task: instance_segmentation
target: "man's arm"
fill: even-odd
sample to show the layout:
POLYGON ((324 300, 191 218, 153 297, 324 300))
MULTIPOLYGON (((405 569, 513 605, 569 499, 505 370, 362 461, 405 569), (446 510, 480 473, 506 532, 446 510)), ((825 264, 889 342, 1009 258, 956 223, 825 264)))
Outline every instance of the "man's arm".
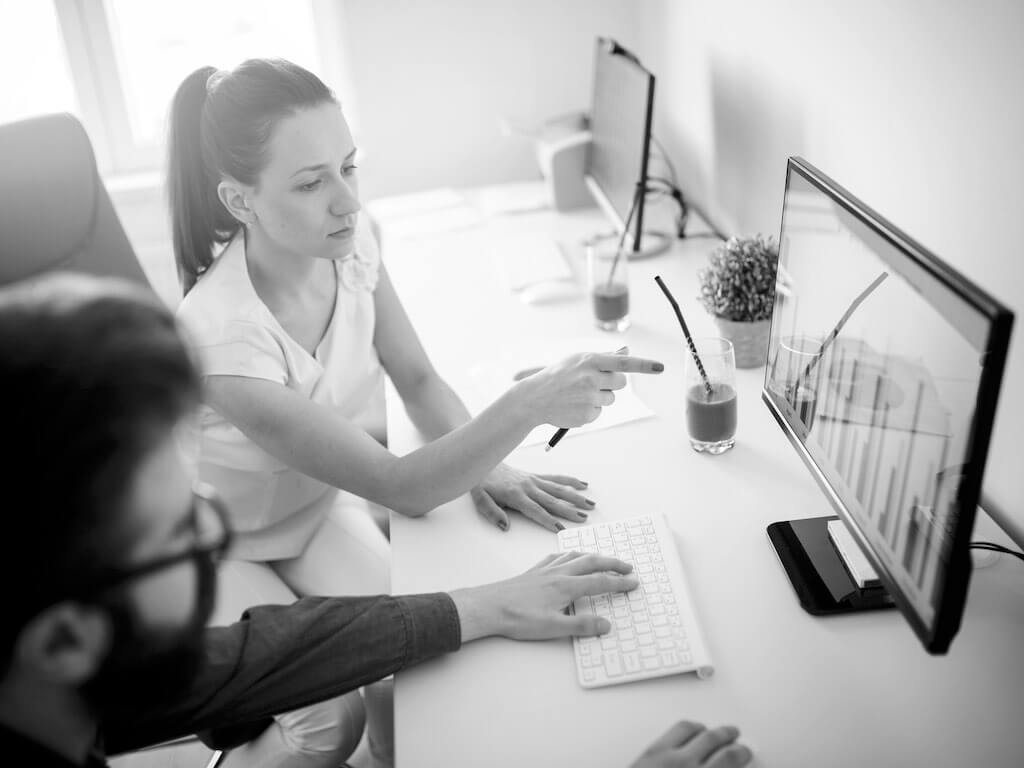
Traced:
POLYGON ((452 599, 444 594, 399 597, 306 598, 288 606, 260 606, 247 611, 242 620, 230 626, 209 629, 205 637, 205 662, 192 687, 173 705, 158 712, 146 712, 136 701, 104 722, 106 748, 112 754, 206 730, 254 721, 337 696, 412 665, 460 647, 460 619, 452 599))
POLYGON ((124 711, 109 714, 102 725, 108 752, 113 754, 197 732, 255 721, 342 694, 394 672, 459 647, 462 642, 497 635, 525 641, 607 633, 609 620, 591 615, 567 615, 563 609, 581 596, 633 590, 640 584, 630 564, 607 556, 573 552, 550 555, 524 573, 500 582, 438 594, 396 597, 306 598, 290 606, 265 606, 249 610, 239 624, 207 631, 206 663, 191 687, 175 704, 145 711, 145 702, 124 702, 124 711))

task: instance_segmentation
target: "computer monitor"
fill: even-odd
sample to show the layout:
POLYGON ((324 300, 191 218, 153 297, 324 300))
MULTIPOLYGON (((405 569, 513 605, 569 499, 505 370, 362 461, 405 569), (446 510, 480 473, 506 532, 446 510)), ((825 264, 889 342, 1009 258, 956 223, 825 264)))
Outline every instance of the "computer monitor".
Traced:
MULTIPOLYGON (((619 235, 628 227, 629 232, 623 248, 628 251, 639 252, 643 249, 644 193, 636 198, 638 183, 646 191, 648 159, 650 149, 655 77, 640 64, 637 57, 612 39, 599 37, 596 41, 592 106, 590 116, 591 142, 587 150, 584 174, 585 182, 595 201, 616 228, 619 235), (636 206, 631 219, 628 214, 636 199, 636 206)), ((663 244, 659 240, 646 245, 650 248, 663 244)))
POLYGON ((969 547, 1013 318, 1008 309, 801 158, 789 158, 780 237, 778 279, 762 398, 827 496, 842 523, 828 536, 825 518, 776 524, 768 532, 806 609, 818 613, 896 605, 930 653, 945 653, 959 628, 972 566, 969 547), (873 567, 878 582, 863 575, 873 567), (868 563, 856 568, 861 553, 868 563))

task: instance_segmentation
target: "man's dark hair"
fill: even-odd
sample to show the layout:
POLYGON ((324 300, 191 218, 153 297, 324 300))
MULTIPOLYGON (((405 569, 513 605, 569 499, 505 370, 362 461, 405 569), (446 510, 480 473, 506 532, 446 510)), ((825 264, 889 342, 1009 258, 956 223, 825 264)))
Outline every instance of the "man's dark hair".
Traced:
POLYGON ((0 629, 0 677, 5 673, 15 640, 28 620, 96 573, 124 563, 125 545, 132 535, 122 513, 136 472, 143 460, 199 402, 201 382, 171 313, 144 289, 119 280, 56 274, 0 289, 0 379, 6 413, 2 419, 0 463, 4 473, 3 555, 0 559, 0 579, 13 603, 0 629))

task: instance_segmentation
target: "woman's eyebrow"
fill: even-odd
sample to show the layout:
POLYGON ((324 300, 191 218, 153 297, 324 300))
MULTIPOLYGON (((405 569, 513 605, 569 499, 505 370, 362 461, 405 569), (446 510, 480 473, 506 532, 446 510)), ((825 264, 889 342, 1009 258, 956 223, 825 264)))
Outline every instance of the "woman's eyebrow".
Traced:
MULTIPOLYGON (((313 165, 307 166, 301 168, 292 174, 292 177, 296 176, 304 172, 311 171, 318 171, 326 169, 328 166, 325 162, 313 165)), ((353 148, 344 158, 345 162, 349 162, 354 159, 357 152, 357 148, 353 148)))

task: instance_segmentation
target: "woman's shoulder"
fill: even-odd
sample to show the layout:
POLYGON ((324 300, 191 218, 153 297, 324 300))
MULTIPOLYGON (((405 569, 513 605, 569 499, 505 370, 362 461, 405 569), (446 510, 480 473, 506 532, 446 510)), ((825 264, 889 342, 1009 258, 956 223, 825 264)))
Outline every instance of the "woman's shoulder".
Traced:
POLYGON ((261 326, 259 314, 260 307, 245 270, 244 247, 237 239, 227 245, 180 303, 176 312, 179 319, 191 332, 198 343, 212 343, 218 341, 218 337, 230 332, 237 333, 238 327, 261 326))

